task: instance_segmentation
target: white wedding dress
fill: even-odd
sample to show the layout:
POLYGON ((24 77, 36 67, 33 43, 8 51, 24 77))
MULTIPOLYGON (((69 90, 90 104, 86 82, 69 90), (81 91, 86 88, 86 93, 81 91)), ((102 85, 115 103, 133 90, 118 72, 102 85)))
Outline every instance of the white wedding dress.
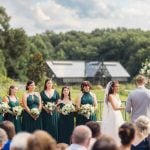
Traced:
MULTIPOLYGON (((118 130, 119 128, 124 122, 122 115, 120 110, 114 110, 112 107, 111 103, 109 102, 106 103, 106 100, 104 103, 102 122, 101 129, 102 134, 105 134, 110 136, 114 138, 113 139, 118 143, 116 144, 120 145, 120 139, 118 135, 118 130)), ((121 106, 121 102, 120 99, 114 98, 114 102, 115 102, 117 106, 121 106)))

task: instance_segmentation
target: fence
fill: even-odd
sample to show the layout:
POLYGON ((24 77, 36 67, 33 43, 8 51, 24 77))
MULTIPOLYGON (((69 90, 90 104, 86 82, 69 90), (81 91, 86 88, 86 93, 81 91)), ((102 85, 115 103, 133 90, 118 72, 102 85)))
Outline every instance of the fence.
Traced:
MULTIPOLYGON (((96 113, 97 115, 97 120, 101 121, 102 119, 103 107, 104 101, 100 100, 98 102, 98 108, 96 113)), ((129 118, 129 116, 125 110, 122 110, 122 114, 125 121, 126 119, 126 122, 129 118)), ((126 101, 120 101, 122 102, 122 106, 125 106, 126 105, 126 101)))

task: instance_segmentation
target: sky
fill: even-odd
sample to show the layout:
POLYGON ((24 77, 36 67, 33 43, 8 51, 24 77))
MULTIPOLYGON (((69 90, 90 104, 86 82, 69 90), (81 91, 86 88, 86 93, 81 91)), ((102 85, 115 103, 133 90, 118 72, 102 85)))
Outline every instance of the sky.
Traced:
POLYGON ((61 32, 66 32, 72 30, 90 32, 97 28, 115 28, 119 27, 132 28, 140 28, 143 30, 150 30, 150 0, 0 0, 0 6, 6 7, 6 13, 11 16, 10 25, 12 28, 18 28, 22 27, 28 35, 34 35, 37 33, 42 33, 48 30, 53 31, 58 33, 61 32))

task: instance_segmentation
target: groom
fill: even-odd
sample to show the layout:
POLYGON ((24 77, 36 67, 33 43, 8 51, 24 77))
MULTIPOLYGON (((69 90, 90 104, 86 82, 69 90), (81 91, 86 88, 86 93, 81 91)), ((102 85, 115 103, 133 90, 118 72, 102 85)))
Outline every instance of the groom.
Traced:
POLYGON ((146 89, 145 86, 146 80, 144 76, 140 75, 139 74, 136 78, 136 82, 137 88, 130 93, 127 100, 126 107, 126 111, 129 113, 131 113, 131 116, 132 122, 136 122, 135 121, 139 116, 144 115, 150 118, 150 90, 146 89))

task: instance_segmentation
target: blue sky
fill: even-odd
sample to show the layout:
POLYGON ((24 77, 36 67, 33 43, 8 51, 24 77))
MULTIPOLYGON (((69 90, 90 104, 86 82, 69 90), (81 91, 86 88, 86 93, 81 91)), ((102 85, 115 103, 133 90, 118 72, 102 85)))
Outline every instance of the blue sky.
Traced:
POLYGON ((0 0, 0 6, 5 7, 8 15, 12 17, 10 23, 11 27, 16 28, 22 27, 29 35, 33 35, 37 33, 41 33, 47 30, 52 30, 55 32, 65 32, 71 30, 90 32, 96 28, 108 28, 106 27, 113 28, 121 27, 132 28, 140 28, 144 30, 150 30, 150 0, 0 0))

